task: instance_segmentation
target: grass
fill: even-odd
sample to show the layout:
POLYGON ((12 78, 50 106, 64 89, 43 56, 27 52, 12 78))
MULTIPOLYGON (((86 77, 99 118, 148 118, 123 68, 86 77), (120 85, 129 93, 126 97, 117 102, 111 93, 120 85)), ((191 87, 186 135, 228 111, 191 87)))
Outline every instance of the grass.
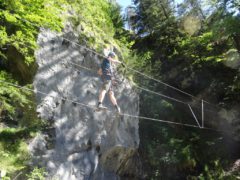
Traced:
POLYGON ((32 137, 33 133, 32 129, 22 128, 6 128, 1 130, 0 131, 0 170, 5 171, 6 171, 8 175, 10 175, 15 172, 21 170, 25 168, 30 157, 28 151, 26 140, 32 137))
POLYGON ((6 147, 6 143, 4 143, 0 142, 0 157, 1 161, 0 165, 0 169, 5 171, 8 173, 6 174, 11 174, 17 171, 24 169, 26 164, 29 159, 27 144, 23 141, 18 140, 17 142, 12 144, 8 143, 6 147), (7 147, 9 148, 6 148, 7 147))

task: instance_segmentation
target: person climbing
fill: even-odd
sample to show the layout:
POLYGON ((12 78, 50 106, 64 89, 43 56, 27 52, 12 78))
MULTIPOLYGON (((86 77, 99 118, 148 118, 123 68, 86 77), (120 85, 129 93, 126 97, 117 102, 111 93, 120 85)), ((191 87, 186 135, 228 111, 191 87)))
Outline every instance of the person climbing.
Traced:
POLYGON ((116 55, 114 52, 109 52, 107 57, 105 58, 104 59, 101 65, 101 67, 98 71, 98 73, 101 77, 103 82, 103 84, 99 94, 99 101, 97 106, 98 110, 105 109, 107 108, 105 107, 104 107, 102 103, 104 99, 107 92, 108 92, 110 100, 116 109, 116 110, 120 115, 120 108, 117 103, 116 99, 113 92, 113 86, 112 88, 113 79, 112 81, 113 76, 112 63, 118 63, 120 64, 121 62, 117 60, 116 55))

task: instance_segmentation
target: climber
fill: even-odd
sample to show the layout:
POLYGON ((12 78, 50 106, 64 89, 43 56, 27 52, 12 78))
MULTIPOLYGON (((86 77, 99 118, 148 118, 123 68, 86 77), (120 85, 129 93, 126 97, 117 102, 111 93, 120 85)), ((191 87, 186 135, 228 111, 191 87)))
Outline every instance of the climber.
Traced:
POLYGON ((102 105, 102 103, 107 92, 108 92, 110 99, 112 103, 116 109, 116 110, 120 115, 120 108, 117 103, 116 99, 113 92, 112 85, 113 82, 112 77, 113 79, 112 63, 118 63, 120 64, 121 62, 117 60, 116 55, 114 52, 109 52, 107 57, 105 58, 104 59, 101 65, 101 67, 98 71, 98 73, 102 78, 103 83, 102 88, 99 95, 99 100, 97 108, 99 110, 104 109, 108 109, 102 105))

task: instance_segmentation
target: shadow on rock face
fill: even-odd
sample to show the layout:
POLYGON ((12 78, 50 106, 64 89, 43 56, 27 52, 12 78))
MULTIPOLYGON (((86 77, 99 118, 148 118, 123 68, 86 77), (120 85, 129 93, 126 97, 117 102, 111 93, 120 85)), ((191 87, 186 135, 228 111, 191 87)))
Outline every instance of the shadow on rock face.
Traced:
MULTIPOLYGON (((40 47, 36 53, 36 57, 38 65, 38 70, 34 79, 34 89, 45 93, 43 94, 36 93, 36 97, 38 105, 37 111, 39 117, 52 122, 51 134, 44 136, 30 145, 32 150, 33 160, 33 165, 40 165, 46 168, 50 178, 56 178, 64 180, 94 179, 107 180, 119 179, 119 177, 130 177, 137 178, 141 176, 141 165, 136 148, 137 149, 139 144, 138 125, 138 119, 129 117, 123 117, 121 121, 115 112, 94 112, 94 108, 92 109, 80 104, 85 104, 92 107, 96 106, 98 99, 98 94, 103 82, 99 77, 85 69, 70 65, 69 62, 73 62, 84 66, 96 72, 99 67, 99 63, 103 60, 84 49, 72 45, 74 44, 64 42, 61 37, 57 37, 50 31, 45 30, 39 34, 38 43, 40 47), (76 100, 78 103, 71 102, 76 100), (51 144, 47 143, 51 140, 51 144)), ((125 113, 137 116, 139 112, 138 101, 138 95, 131 87, 130 83, 126 79, 114 89, 118 102, 124 112, 125 113)), ((104 103, 111 111, 115 110, 107 96, 104 103)), ((65 37, 68 39, 77 39, 73 37, 65 37)))

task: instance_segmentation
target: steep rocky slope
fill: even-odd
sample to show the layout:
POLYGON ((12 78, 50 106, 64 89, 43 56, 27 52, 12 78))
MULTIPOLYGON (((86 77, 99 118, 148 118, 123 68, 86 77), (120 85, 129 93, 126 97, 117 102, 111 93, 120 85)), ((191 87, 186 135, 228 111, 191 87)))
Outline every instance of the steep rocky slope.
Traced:
MULTIPOLYGON (((55 177, 62 180, 87 179, 118 179, 123 176, 139 177, 141 173, 140 169, 141 165, 138 157, 137 150, 139 144, 138 125, 138 119, 124 116, 118 116, 115 112, 108 98, 105 99, 105 103, 110 111, 104 112, 96 112, 91 108, 96 106, 98 95, 101 85, 101 80, 95 74, 70 63, 78 64, 89 68, 96 72, 101 62, 102 58, 90 52, 74 43, 69 42, 49 31, 44 30, 39 34, 38 43, 40 47, 36 54, 37 63, 39 67, 34 80, 34 87, 36 94, 38 106, 37 110, 41 118, 53 124, 46 133, 40 134, 32 141, 29 147, 33 157, 33 164, 45 167, 49 173, 49 178, 55 177), (89 105, 91 107, 82 106, 81 103, 89 105), (47 94, 37 93, 38 90, 47 94), (76 101, 80 103, 73 103, 70 101, 76 101)), ((137 93, 133 91, 130 84, 126 79, 122 79, 123 81, 115 87, 115 93, 123 112, 132 115, 138 115, 139 110, 138 105, 139 101, 137 93)), ((67 32, 63 37, 74 41, 77 39, 72 32, 67 32)))

